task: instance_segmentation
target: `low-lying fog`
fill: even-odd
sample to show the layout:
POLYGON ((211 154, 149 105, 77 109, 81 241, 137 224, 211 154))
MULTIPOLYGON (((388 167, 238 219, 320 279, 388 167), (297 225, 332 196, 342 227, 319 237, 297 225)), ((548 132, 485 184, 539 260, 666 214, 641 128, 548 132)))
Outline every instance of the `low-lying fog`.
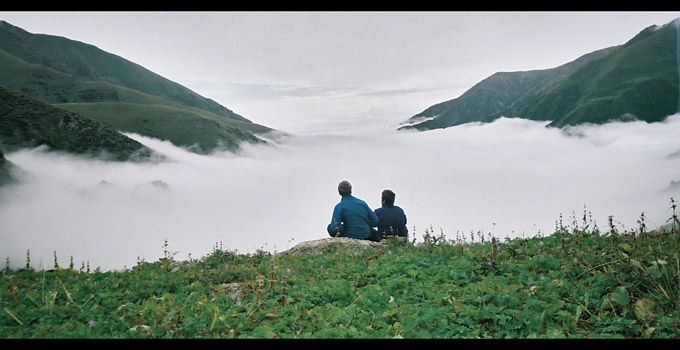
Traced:
POLYGON ((152 262, 164 256, 164 240, 175 259, 200 258, 210 253, 215 247, 248 254, 260 249, 278 253, 304 241, 324 238, 334 205, 338 202, 337 185, 344 178, 352 183, 354 195, 365 200, 374 209, 380 205, 380 191, 388 188, 397 192, 396 203, 406 211, 411 238, 421 241, 426 228, 455 239, 457 233, 481 232, 501 238, 552 234, 561 213, 565 226, 575 217, 580 225, 585 208, 599 228, 607 230, 607 217, 612 215, 619 230, 634 230, 643 211, 649 228, 662 226, 671 215, 670 197, 680 200, 680 186, 673 187, 674 181, 680 181, 680 114, 658 124, 626 123, 571 128, 567 131, 544 127, 545 123, 505 118, 490 124, 473 124, 425 132, 399 132, 386 128, 325 134, 301 134, 277 139, 277 144, 266 146, 245 145, 239 154, 224 153, 205 156, 189 153, 166 142, 133 135, 129 136, 166 155, 170 161, 155 164, 107 163, 34 149, 7 154, 7 158, 30 174, 19 184, 0 188, 0 258, 9 257, 12 268, 24 266, 28 249, 33 266, 52 268, 55 250, 60 266, 68 266, 71 256, 77 269, 84 262, 104 270, 131 267, 141 260, 152 262))

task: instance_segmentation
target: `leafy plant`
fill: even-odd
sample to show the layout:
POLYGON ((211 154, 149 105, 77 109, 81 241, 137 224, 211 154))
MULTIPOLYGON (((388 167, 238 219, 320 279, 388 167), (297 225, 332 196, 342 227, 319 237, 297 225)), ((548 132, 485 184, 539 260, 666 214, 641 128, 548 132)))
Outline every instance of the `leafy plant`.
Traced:
POLYGON ((678 338, 680 334, 680 310, 678 306, 678 250, 676 233, 665 231, 596 231, 596 225, 571 225, 550 235, 499 240, 492 235, 453 239, 426 229, 422 243, 387 238, 378 248, 358 251, 336 241, 325 246, 319 254, 268 253, 240 254, 216 247, 205 258, 177 261, 164 242, 165 256, 155 263, 140 261, 135 267, 120 271, 88 271, 59 267, 49 270, 5 269, 0 280, 0 337, 7 338, 678 338))

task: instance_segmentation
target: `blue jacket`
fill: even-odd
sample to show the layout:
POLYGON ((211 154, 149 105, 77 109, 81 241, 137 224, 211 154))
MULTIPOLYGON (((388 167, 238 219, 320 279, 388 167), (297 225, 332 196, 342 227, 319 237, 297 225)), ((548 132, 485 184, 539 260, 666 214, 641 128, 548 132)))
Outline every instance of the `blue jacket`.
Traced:
POLYGON ((384 205, 374 211, 379 219, 377 226, 377 228, 379 235, 379 240, 385 236, 393 235, 397 236, 408 237, 408 230, 406 226, 407 219, 405 214, 401 207, 384 205))
POLYGON ((377 225, 379 219, 376 215, 364 201, 350 195, 342 196, 340 202, 334 207, 331 222, 327 227, 328 234, 333 237, 345 237, 361 239, 368 239, 371 232, 371 228, 377 225))

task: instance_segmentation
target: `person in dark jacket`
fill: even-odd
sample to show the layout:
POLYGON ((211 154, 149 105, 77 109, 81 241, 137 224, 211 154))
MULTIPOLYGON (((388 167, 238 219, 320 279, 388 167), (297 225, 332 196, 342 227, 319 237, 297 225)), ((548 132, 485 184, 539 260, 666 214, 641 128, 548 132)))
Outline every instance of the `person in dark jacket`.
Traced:
POLYGON ((338 186, 338 191, 341 197, 341 201, 334 207, 331 222, 327 227, 328 232, 331 237, 346 237, 358 239, 371 239, 372 228, 376 226, 378 222, 378 218, 374 212, 364 201, 351 195, 352 187, 348 181, 342 181, 338 186))
POLYGON ((381 196, 382 206, 374 211, 378 218, 376 241, 378 241, 387 236, 398 236, 408 239, 407 218, 402 208, 394 205, 396 194, 392 191, 388 189, 383 191, 381 196))

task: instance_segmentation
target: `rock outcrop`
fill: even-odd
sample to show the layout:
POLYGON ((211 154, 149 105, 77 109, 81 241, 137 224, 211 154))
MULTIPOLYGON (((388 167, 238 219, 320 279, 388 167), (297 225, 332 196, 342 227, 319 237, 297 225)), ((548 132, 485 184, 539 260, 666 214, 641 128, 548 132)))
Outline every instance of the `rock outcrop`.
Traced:
POLYGON ((385 247, 384 243, 344 237, 331 237, 327 238, 304 242, 300 243, 292 248, 281 253, 282 254, 312 255, 317 254, 321 254, 325 251, 331 249, 334 247, 342 247, 349 250, 359 252, 368 249, 382 249, 385 247))

